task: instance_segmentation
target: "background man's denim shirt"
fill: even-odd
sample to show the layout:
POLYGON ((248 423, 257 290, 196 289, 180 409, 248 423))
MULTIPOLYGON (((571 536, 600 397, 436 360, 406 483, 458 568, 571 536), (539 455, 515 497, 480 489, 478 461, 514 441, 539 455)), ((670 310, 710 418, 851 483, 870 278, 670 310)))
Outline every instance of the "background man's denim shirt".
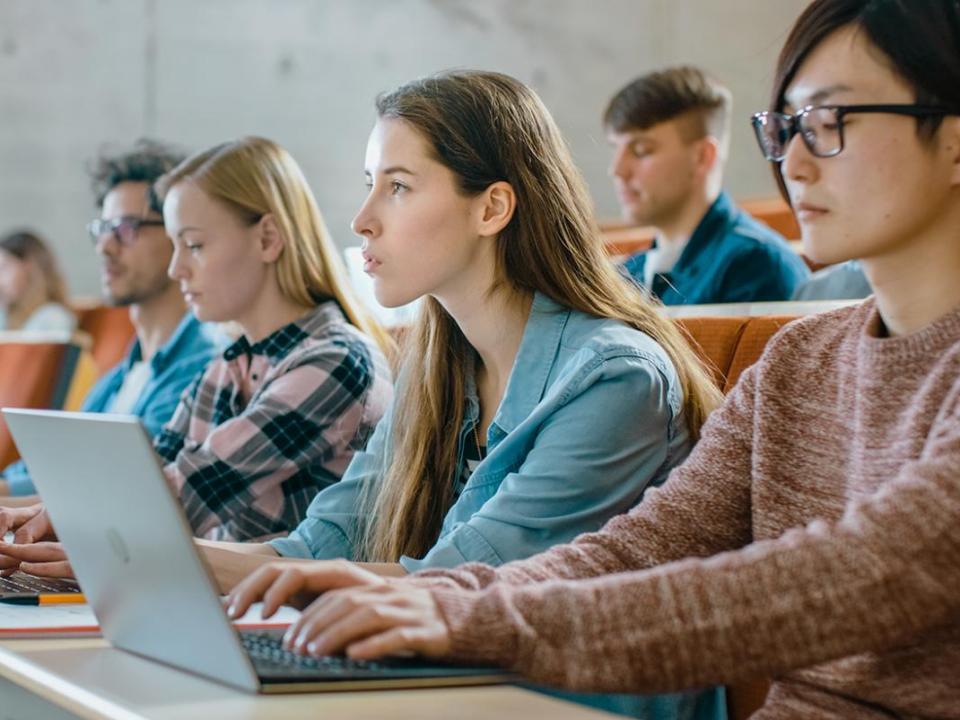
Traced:
MULTIPOLYGON (((682 391, 673 365, 664 350, 647 335, 615 320, 597 318, 565 308, 537 293, 505 393, 487 435, 487 453, 444 518, 439 539, 423 559, 404 557, 399 562, 410 572, 430 567, 450 567, 473 560, 495 565, 528 556, 602 526, 607 519, 634 506, 648 486, 662 483, 671 468, 688 455, 691 444, 682 409, 682 391)), ((308 558, 354 558, 363 519, 358 500, 364 482, 378 482, 391 449, 392 407, 379 423, 364 452, 356 454, 340 482, 319 492, 309 508, 307 517, 289 537, 269 541, 281 555, 308 558)), ((479 406, 472 372, 467 378, 468 404, 460 430, 461 464, 464 441, 478 420, 479 406)))

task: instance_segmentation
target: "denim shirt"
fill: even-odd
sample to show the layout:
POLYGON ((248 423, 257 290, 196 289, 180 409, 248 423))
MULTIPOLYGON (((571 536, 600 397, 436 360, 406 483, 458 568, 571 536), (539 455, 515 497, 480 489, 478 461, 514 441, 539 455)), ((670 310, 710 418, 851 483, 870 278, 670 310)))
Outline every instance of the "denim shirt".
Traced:
MULTIPOLYGON (((691 443, 682 410, 682 392, 674 366, 664 350, 649 336, 618 321, 594 317, 564 308, 539 293, 534 300, 503 399, 487 432, 487 453, 445 516, 437 543, 422 559, 402 557, 399 562, 409 572, 432 567, 450 567, 473 560, 495 565, 534 554, 602 526, 607 519, 635 505, 647 487, 663 482, 671 468, 687 456, 691 443)), ((358 500, 365 482, 378 482, 389 457, 392 428, 392 407, 380 422, 364 452, 356 454, 340 482, 320 492, 309 507, 306 518, 288 537, 269 541, 280 555, 307 558, 355 558, 363 520, 358 500)), ((479 420, 479 405, 472 372, 466 379, 468 403, 459 430, 461 464, 465 440, 479 420)))
MULTIPOLYGON (((188 311, 168 341, 151 356, 149 377, 129 414, 139 417, 150 435, 154 437, 171 417, 183 392, 190 383, 223 348, 226 338, 213 327, 201 323, 188 311)), ((132 366, 143 358, 138 338, 132 344, 125 358, 101 378, 90 390, 80 410, 87 412, 101 413, 110 411, 115 398, 132 366)), ((11 495, 27 495, 35 492, 28 470, 22 461, 18 461, 5 468, 3 475, 9 484, 11 495)))
MULTIPOLYGON (((789 300, 798 286, 809 277, 810 273, 802 258, 794 252, 780 235, 736 206, 726 193, 721 193, 698 225, 673 268, 669 272, 655 274, 650 289, 666 305, 775 301, 789 300)), ((628 259, 622 267, 639 283, 643 284, 646 253, 640 253, 628 259)))

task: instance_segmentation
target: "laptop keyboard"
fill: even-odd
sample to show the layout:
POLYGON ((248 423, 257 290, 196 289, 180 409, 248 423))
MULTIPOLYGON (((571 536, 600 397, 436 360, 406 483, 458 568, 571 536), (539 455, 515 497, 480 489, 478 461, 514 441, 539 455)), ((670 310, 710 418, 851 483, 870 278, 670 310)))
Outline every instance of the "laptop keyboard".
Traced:
POLYGON ((316 657, 302 656, 283 649, 280 637, 276 634, 261 632, 240 632, 242 642, 253 662, 258 675, 265 679, 304 680, 310 679, 335 680, 361 680, 419 678, 442 676, 463 677, 479 674, 478 668, 471 668, 431 664, 419 659, 388 658, 376 661, 353 660, 343 656, 326 656, 316 657))
POLYGON ((244 646, 258 670, 281 670, 285 673, 303 674, 308 676, 325 675, 335 676, 340 675, 356 676, 358 672, 365 675, 379 672, 384 666, 377 662, 359 661, 340 656, 309 657, 290 652, 284 649, 279 637, 268 633, 242 632, 241 636, 244 646))
POLYGON ((7 594, 20 594, 24 595, 51 594, 79 593, 80 589, 76 581, 68 579, 44 578, 18 572, 6 577, 0 577, 0 595, 7 594))

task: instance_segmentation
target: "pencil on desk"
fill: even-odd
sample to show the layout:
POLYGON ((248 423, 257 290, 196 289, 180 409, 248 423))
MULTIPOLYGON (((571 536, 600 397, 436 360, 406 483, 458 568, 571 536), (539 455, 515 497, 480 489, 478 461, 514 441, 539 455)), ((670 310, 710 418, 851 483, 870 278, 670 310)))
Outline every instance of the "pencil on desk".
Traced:
POLYGON ((31 596, 27 596, 0 598, 0 603, 20 605, 42 605, 75 604, 82 604, 86 602, 85 596, 81 593, 59 593, 57 594, 43 594, 31 596))

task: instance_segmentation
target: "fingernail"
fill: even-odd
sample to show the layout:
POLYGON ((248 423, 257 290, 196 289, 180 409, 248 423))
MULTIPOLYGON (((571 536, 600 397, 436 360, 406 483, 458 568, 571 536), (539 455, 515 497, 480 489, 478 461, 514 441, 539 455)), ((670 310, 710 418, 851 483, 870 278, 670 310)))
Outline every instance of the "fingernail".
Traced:
POLYGON ((319 647, 319 643, 315 642, 310 642, 307 646, 307 651, 311 654, 318 654, 319 647))

